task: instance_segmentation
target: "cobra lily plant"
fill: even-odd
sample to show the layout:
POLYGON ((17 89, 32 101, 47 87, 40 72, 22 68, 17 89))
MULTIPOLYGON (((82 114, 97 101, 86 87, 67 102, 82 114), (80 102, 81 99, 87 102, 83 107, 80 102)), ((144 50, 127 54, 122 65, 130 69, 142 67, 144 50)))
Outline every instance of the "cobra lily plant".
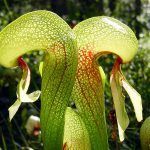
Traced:
POLYGON ((0 33, 0 65, 7 67, 14 67, 19 66, 23 70, 23 74, 17 88, 17 100, 9 109, 9 116, 11 120, 17 111, 22 102, 33 102, 38 99, 41 92, 41 122, 42 138, 44 145, 44 149, 49 150, 74 149, 85 150, 105 150, 109 149, 108 143, 106 121, 105 116, 104 93, 105 75, 102 68, 98 63, 98 59, 103 55, 112 53, 118 56, 111 71, 110 82, 117 120, 120 140, 124 141, 124 132, 129 124, 129 120, 125 108, 125 98, 122 93, 122 87, 126 90, 132 101, 135 113, 138 121, 142 121, 142 111, 141 96, 132 88, 123 75, 121 71, 121 64, 129 62, 133 58, 137 51, 138 45, 137 39, 131 29, 127 26, 114 18, 102 16, 98 17, 94 17, 81 22, 72 29, 67 24, 64 20, 54 13, 44 10, 40 10, 25 14, 14 21, 4 28, 0 33), (24 53, 36 50, 45 50, 45 57, 42 65, 40 65, 40 71, 42 75, 42 86, 41 91, 36 91, 30 94, 27 93, 30 82, 30 70, 27 65, 21 57, 24 53), (73 109, 67 106, 71 98, 76 104, 76 109, 73 109))
POLYGON ((149 150, 150 148, 150 116, 146 118, 142 125, 140 130, 140 134, 141 146, 142 150, 149 150))

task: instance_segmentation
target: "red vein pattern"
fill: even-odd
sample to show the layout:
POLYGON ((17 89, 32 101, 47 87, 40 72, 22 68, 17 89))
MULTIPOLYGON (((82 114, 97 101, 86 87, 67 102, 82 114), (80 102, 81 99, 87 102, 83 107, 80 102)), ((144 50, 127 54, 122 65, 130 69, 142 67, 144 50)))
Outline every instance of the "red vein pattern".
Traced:
POLYGON ((106 126, 105 121, 104 121, 104 125, 102 120, 106 120, 105 119, 104 116, 104 105, 103 94, 104 96, 101 77, 98 66, 96 63, 95 59, 94 55, 95 56, 92 45, 88 44, 88 45, 80 50, 79 51, 79 59, 77 72, 76 76, 76 80, 72 95, 75 102, 78 110, 89 132, 90 139, 94 139, 96 141, 93 143, 91 143, 93 149, 98 149, 102 146, 101 144, 107 145, 107 139, 104 139, 98 135, 102 135, 98 133, 102 132, 101 133, 106 131, 106 126), (99 143, 101 138, 103 142, 99 143), (99 127, 104 127, 102 128, 99 127))

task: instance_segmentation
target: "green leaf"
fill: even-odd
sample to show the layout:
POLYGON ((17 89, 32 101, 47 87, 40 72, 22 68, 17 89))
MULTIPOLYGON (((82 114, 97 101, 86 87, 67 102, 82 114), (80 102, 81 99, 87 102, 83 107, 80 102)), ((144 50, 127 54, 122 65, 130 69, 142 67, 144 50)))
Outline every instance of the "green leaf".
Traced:
POLYGON ((103 88, 105 88, 106 76, 102 67, 100 65, 99 67, 99 71, 100 73, 103 86, 103 88))
POLYGON ((146 118, 142 125, 140 130, 140 134, 141 146, 142 150, 150 150, 150 116, 146 118))
POLYGON ((65 120, 64 135, 64 139, 63 144, 64 142, 64 147, 66 147, 71 150, 71 149, 82 150, 90 150, 91 148, 91 146, 88 132, 84 123, 82 119, 76 111, 69 107, 67 107, 65 115, 65 120))
POLYGON ((42 76, 43 64, 43 62, 40 62, 39 69, 39 71, 42 78, 42 76))

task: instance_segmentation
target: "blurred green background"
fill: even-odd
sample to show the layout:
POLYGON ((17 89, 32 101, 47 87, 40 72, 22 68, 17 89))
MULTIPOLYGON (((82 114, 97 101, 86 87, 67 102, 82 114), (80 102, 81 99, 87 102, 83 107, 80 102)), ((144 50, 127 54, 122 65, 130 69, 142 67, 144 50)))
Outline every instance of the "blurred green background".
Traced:
MULTIPOLYGON (((8 24, 17 18, 21 15, 28 12, 41 9, 53 11, 62 17, 72 28, 79 22, 90 17, 104 15, 114 17, 118 19, 128 25, 135 33, 139 41, 139 48, 138 52, 133 61, 129 64, 123 65, 123 71, 126 77, 131 84, 141 95, 143 100, 143 109, 144 119, 150 115, 150 95, 149 97, 150 90, 149 86, 150 82, 150 0, 0 0, 0 31, 8 24)), ((17 84, 22 74, 20 69, 16 68, 12 69, 7 69, 0 66, 0 149, 8 150, 23 149, 28 150, 30 146, 30 148, 37 150, 42 150, 42 144, 40 135, 29 135, 26 131, 25 127, 28 117, 32 115, 39 116, 40 112, 40 100, 32 104, 22 104, 18 112, 10 124, 8 117, 8 108, 13 104, 16 99, 16 90, 17 84)), ((109 119, 109 114, 113 109, 112 96, 110 91, 109 80, 109 73, 111 70, 114 59, 113 56, 105 56, 100 59, 100 63, 103 67, 107 76, 105 95, 106 109, 106 115, 108 127, 108 131, 110 147, 111 150, 140 150, 139 131, 142 123, 138 123, 135 118, 132 105, 127 95, 125 93, 126 99, 126 106, 130 119, 130 124, 126 132, 126 138, 124 142, 120 143, 118 138, 113 137, 117 134, 116 128, 109 119)), ((31 69, 32 75, 31 85, 29 91, 40 89, 41 85, 41 80, 38 69, 39 63, 43 57, 44 53, 40 51, 25 55, 24 58, 29 65, 31 69)))

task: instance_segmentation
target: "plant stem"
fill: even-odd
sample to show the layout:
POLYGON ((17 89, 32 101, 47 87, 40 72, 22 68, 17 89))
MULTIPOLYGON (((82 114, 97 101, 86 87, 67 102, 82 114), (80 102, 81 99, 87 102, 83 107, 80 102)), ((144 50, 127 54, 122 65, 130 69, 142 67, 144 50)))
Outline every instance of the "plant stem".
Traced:
MULTIPOLYGON (((68 103, 72 90, 75 78, 75 74, 77 62, 77 57, 72 57, 72 61, 70 57, 64 56, 65 55, 64 51, 64 47, 61 48, 63 49, 59 49, 59 53, 54 53, 53 51, 46 55, 44 62, 43 68, 42 81, 42 86, 41 107, 41 123, 42 137, 44 145, 44 149, 48 150, 50 149, 59 150, 63 148, 63 139, 64 129, 65 117, 65 113, 68 103), (65 58, 66 60, 63 59, 65 58)), ((76 53, 72 54, 76 56, 76 53)))

